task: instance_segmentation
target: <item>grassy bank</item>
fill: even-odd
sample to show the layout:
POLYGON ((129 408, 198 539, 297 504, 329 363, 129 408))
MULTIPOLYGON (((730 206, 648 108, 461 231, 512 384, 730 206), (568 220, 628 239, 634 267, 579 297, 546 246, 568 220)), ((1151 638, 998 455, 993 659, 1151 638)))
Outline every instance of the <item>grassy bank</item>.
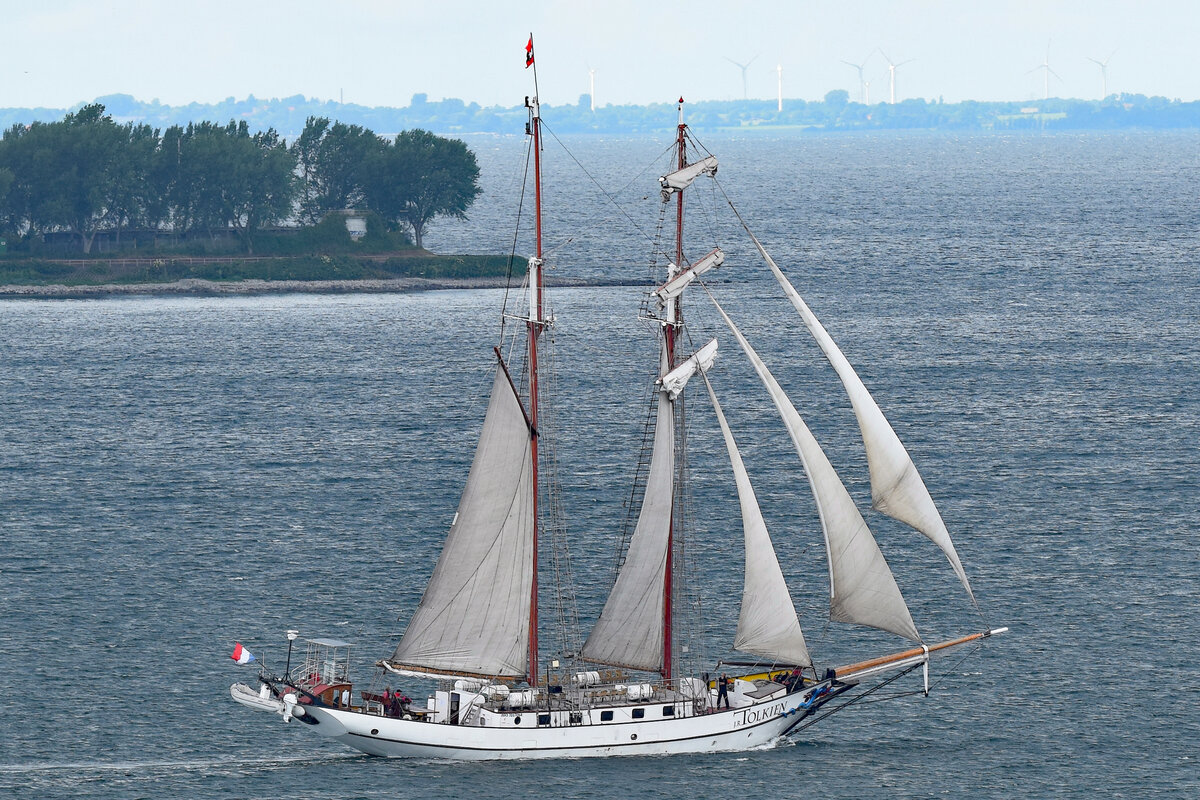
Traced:
MULTIPOLYGON (((7 257, 0 259, 0 285, 43 285, 58 284, 72 286, 108 284, 165 283, 190 278, 218 281, 235 281, 253 279, 272 281, 295 280, 358 280, 408 277, 449 278, 504 277, 509 270, 509 258, 505 256, 477 255, 439 255, 410 251, 394 254, 350 255, 245 256, 203 257, 168 256, 157 258, 103 258, 56 260, 7 257)), ((526 260, 518 257, 512 264, 514 274, 525 274, 526 260)))

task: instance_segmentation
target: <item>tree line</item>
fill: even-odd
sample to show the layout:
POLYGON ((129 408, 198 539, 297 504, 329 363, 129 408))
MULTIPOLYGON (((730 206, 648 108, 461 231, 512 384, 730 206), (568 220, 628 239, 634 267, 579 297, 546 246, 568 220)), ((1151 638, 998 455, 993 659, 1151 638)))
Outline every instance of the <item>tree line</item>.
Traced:
POLYGON ((77 237, 81 251, 88 254, 98 233, 143 228, 197 234, 234 230, 246 251, 252 253, 257 230, 287 222, 313 226, 331 211, 353 208, 372 210, 395 230, 406 230, 419 248, 429 223, 438 216, 464 217, 479 191, 476 156, 461 141, 443 138, 421 129, 405 131, 390 141, 361 126, 311 116, 290 146, 273 128, 253 132, 246 121, 187 123, 158 130, 145 123, 117 123, 98 102, 67 114, 61 121, 12 124, 0 139, 0 230, 15 240, 32 241, 49 232, 66 231, 77 237))

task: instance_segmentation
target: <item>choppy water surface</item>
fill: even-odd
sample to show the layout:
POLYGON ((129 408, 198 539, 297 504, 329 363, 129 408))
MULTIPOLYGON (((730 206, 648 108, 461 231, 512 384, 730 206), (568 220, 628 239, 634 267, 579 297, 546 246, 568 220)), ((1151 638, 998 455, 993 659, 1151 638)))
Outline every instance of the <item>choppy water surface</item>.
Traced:
MULTIPOLYGON (((352 639, 361 673, 390 649, 420 594, 457 501, 481 415, 503 292, 0 302, 0 789, 18 797, 544 797, 1195 796, 1200 725, 1197 437, 1200 135, 744 138, 705 142, 723 158, 719 179, 877 395, 938 499, 989 623, 1013 629, 967 661, 940 661, 934 695, 863 706, 820 724, 796 743, 740 755, 484 765, 371 760, 228 701, 228 684, 251 676, 227 658, 234 638, 275 659, 284 628, 352 639)), ((593 618, 603 598, 641 430, 652 341, 637 320, 637 288, 567 289, 555 294, 563 479, 583 617, 593 618)), ((823 623, 823 566, 817 520, 785 434, 728 340, 713 378, 741 442, 816 658, 831 664, 897 643, 823 623)), ((864 507, 868 504, 861 445, 836 380, 744 244, 735 246, 714 290, 749 330, 864 507)), ((694 409, 696 546, 711 653, 723 653, 737 609, 740 564, 726 464, 708 410, 694 409)), ((548 165, 548 236, 560 275, 642 277, 644 237, 590 196, 592 182, 575 171, 548 165)), ((929 640, 982 625, 934 547, 874 514, 869 517, 929 640)), ((443 251, 508 251, 522 140, 476 138, 488 191, 468 222, 439 226, 428 238, 443 251)), ((667 142, 583 139, 567 142, 601 183, 653 224, 655 173, 639 171, 667 142)), ((697 302, 698 336, 721 331, 697 302)))

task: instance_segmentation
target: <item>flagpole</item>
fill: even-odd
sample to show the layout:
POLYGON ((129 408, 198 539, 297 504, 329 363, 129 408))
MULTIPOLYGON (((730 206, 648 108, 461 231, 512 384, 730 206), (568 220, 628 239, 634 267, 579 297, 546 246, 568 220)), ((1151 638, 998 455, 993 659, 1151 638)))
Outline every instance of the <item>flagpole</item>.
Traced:
MULTIPOLYGON (((538 86, 537 73, 536 58, 533 58, 532 63, 535 87, 535 99, 540 98, 540 91, 538 86)), ((533 35, 531 31, 529 38, 529 42, 531 46, 529 50, 529 55, 531 58, 534 54, 534 50, 532 46, 533 42, 533 35)))

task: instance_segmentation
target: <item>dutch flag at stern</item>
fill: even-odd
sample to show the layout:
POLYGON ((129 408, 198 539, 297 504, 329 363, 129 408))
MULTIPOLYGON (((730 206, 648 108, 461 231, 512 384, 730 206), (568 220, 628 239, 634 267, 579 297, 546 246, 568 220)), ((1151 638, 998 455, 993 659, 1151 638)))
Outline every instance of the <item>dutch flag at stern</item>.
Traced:
POLYGON ((235 642, 235 646, 231 658, 238 664, 247 664, 256 660, 254 655, 240 644, 235 642))

